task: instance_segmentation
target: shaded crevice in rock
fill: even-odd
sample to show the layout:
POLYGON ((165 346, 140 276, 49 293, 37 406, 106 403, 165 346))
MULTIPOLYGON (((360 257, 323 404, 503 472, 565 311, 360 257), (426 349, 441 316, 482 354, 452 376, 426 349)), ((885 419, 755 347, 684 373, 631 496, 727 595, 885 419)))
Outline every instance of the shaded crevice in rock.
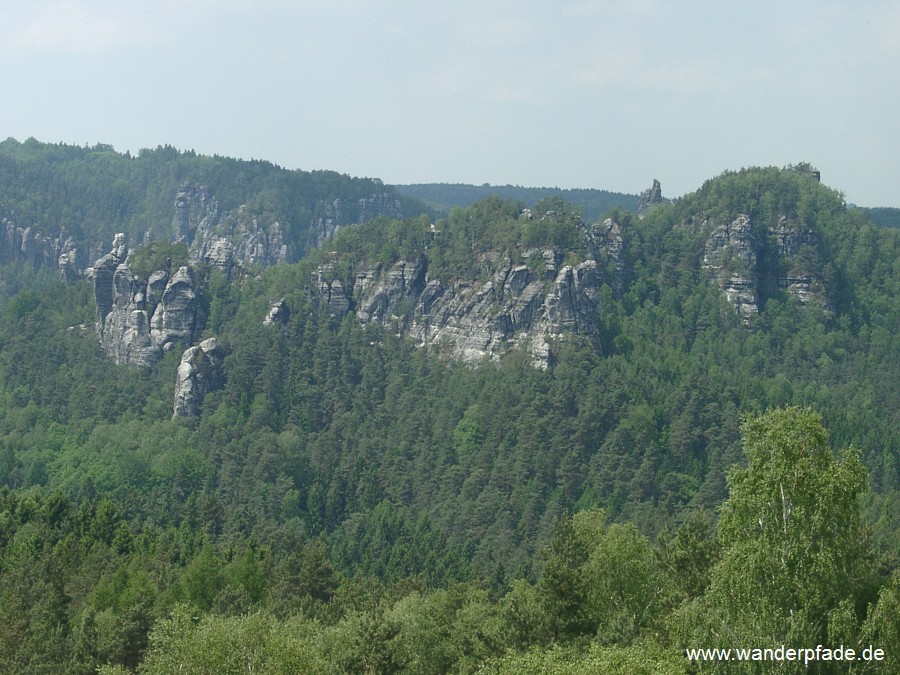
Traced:
POLYGON ((288 306, 285 297, 271 303, 270 308, 264 320, 264 325, 272 325, 285 326, 289 323, 292 313, 290 307, 288 306))
POLYGON ((824 311, 832 311, 832 305, 826 294, 824 285, 815 270, 820 256, 818 249, 820 241, 818 234, 784 216, 779 216, 775 223, 767 227, 753 221, 749 215, 741 214, 734 220, 714 226, 705 243, 702 266, 708 277, 716 283, 728 301, 735 305, 744 324, 749 325, 762 309, 767 300, 783 292, 806 305, 817 306, 824 311))

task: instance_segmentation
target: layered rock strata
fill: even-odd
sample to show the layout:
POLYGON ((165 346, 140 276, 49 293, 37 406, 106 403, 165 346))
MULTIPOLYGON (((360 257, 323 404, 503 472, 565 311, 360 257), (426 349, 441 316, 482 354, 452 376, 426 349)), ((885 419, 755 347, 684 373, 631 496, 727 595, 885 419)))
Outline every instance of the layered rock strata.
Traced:
POLYGON ((173 241, 187 243, 192 260, 206 263, 223 271, 230 277, 237 266, 262 268, 284 262, 293 262, 294 258, 286 239, 283 225, 277 220, 265 223, 244 206, 230 212, 223 212, 217 201, 206 186, 189 184, 183 186, 176 195, 174 212, 171 227, 173 241))
POLYGON ((821 279, 814 271, 818 258, 819 236, 812 229, 800 225, 785 216, 780 216, 775 223, 767 227, 757 226, 748 214, 741 214, 732 221, 713 225, 705 244, 702 266, 708 277, 716 283, 728 301, 735 305, 744 323, 748 324, 758 314, 766 300, 778 291, 783 291, 803 304, 816 306, 825 311, 831 311, 832 307, 821 279))
POLYGON ((326 241, 334 236, 340 228, 350 224, 360 224, 382 217, 400 220, 404 217, 401 201, 397 196, 389 193, 381 193, 357 200, 355 218, 347 212, 352 210, 352 202, 346 209, 341 198, 318 202, 318 208, 321 214, 316 220, 313 225, 316 236, 316 246, 321 247, 326 241))

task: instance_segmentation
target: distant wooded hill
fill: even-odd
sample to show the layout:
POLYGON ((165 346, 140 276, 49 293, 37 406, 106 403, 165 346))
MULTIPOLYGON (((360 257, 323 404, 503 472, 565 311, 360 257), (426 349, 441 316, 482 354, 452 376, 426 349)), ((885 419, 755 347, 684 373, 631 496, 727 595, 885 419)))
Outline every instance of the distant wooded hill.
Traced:
POLYGON ((900 228, 900 208, 884 207, 869 208, 861 207, 857 207, 864 211, 872 222, 883 227, 900 228))
POLYGON ((623 208, 636 213, 638 209, 639 196, 596 189, 563 189, 556 187, 525 187, 509 185, 497 186, 486 184, 480 186, 463 184, 427 183, 394 186, 401 195, 417 199, 440 211, 447 212, 454 207, 467 207, 478 201, 493 196, 514 201, 522 201, 528 208, 545 198, 557 196, 581 209, 586 220, 591 221, 616 208, 623 208))
MULTIPOLYGON (((116 152, 111 145, 103 144, 87 147, 42 143, 30 137, 23 142, 10 138, 0 143, 0 215, 7 248, 20 250, 15 256, 10 249, 2 260, 41 258, 42 242, 33 242, 35 235, 64 239, 70 237, 82 255, 81 265, 92 262, 117 232, 125 233, 130 246, 151 239, 172 240, 186 238, 190 243, 201 220, 205 229, 241 249, 239 231, 259 240, 258 230, 266 230, 277 221, 280 241, 290 253, 286 259, 294 261, 340 227, 384 215, 416 215, 427 208, 400 196, 379 179, 357 178, 331 171, 289 170, 266 161, 207 156, 166 146, 142 150, 136 155, 116 152), (182 219, 191 232, 176 232, 176 201, 182 205, 182 219), (29 241, 21 240, 27 229, 29 241)), ((53 261, 60 251, 42 256, 53 261)))

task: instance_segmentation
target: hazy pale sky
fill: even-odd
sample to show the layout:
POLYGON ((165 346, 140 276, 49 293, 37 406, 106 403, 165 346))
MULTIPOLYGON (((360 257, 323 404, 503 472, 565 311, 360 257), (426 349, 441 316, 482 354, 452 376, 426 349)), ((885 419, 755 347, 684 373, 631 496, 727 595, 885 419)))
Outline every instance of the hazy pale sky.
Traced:
POLYGON ((597 188, 636 193, 658 178, 666 196, 679 196, 726 169, 807 161, 821 169, 823 182, 846 193, 847 200, 865 206, 900 206, 900 0, 795 1, 549 0, 416 1, 306 0, 153 0, 0 0, 0 137, 80 144, 110 143, 120 152, 165 144, 202 153, 270 160, 288 168, 331 169, 352 175, 378 177, 389 183, 454 182, 597 188))

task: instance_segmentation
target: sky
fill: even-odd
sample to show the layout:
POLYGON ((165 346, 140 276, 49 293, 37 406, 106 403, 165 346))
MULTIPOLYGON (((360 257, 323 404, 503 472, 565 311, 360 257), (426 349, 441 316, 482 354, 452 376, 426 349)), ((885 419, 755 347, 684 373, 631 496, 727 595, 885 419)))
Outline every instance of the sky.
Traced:
POLYGON ((603 189, 636 194, 659 179, 665 196, 678 197, 728 169, 810 162, 821 171, 822 181, 860 206, 900 206, 900 0, 797 1, 665 0, 448 0, 440 3, 409 0, 153 0, 0 0, 0 137, 80 144, 110 143, 121 152, 166 144, 200 153, 269 160, 290 169, 326 169, 398 183, 439 182, 603 189))

